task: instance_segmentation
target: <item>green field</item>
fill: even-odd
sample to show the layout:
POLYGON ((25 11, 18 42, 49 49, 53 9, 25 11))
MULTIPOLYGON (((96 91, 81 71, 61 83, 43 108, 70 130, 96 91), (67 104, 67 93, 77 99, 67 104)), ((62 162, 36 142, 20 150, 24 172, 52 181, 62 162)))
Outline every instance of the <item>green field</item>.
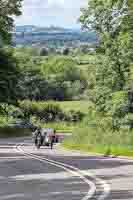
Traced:
MULTIPOLYGON (((88 101, 64 101, 60 102, 56 101, 49 101, 45 102, 33 102, 31 103, 35 105, 33 106, 41 107, 41 108, 45 106, 46 104, 50 104, 50 103, 55 105, 59 105, 62 110, 66 112, 68 112, 72 110, 77 111, 79 111, 85 114, 86 115, 88 114, 89 106, 92 104, 88 101)), ((68 122, 56 122, 44 123, 43 121, 43 123, 39 121, 34 122, 39 125, 38 126, 50 128, 49 127, 56 129, 59 132, 71 132, 81 124, 83 123, 81 122, 76 123, 68 122)))
POLYGON ((34 101, 30 102, 31 101, 24 101, 20 103, 23 104, 28 104, 32 105, 31 104, 38 107, 43 107, 48 104, 50 104, 59 105, 62 109, 64 111, 68 111, 72 110, 76 111, 80 111, 84 113, 88 113, 88 111, 90 104, 92 104, 91 102, 87 101, 59 101, 61 102, 57 101, 37 101, 39 102, 34 101))
POLYGON ((88 114, 89 105, 90 107, 90 102, 86 101, 65 101, 61 102, 53 102, 58 105, 65 111, 75 110, 76 111, 80 111, 86 114, 87 112, 88 114))

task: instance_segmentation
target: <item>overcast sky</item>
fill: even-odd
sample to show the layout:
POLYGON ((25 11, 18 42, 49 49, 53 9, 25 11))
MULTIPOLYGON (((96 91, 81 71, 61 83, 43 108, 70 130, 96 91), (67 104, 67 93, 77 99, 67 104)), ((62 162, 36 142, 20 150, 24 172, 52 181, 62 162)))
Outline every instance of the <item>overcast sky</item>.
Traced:
POLYGON ((79 26, 77 22, 80 15, 80 8, 85 6, 87 2, 87 0, 24 0, 22 9, 23 11, 23 15, 19 17, 15 18, 17 19, 15 20, 17 25, 28 25, 49 26, 51 25, 67 27, 71 27, 75 28, 79 26))

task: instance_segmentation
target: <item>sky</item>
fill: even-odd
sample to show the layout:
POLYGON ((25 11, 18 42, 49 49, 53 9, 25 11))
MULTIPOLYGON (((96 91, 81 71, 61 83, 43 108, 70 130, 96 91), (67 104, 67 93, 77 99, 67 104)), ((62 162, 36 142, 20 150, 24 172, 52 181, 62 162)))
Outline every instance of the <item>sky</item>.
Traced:
POLYGON ((22 8, 22 12, 23 14, 19 17, 15 18, 15 21, 16 25, 28 25, 47 26, 52 26, 50 25, 66 27, 75 28, 79 27, 81 25, 78 23, 78 19, 80 15, 80 8, 85 7, 86 3, 87 5, 87 0, 24 0, 22 8))

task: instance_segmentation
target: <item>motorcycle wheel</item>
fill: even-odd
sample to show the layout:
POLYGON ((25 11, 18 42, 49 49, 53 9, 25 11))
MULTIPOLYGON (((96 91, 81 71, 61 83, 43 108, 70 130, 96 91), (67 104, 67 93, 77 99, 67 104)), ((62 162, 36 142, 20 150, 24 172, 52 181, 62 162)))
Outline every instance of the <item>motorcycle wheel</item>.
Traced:
POLYGON ((35 144, 38 150, 39 148, 40 150, 41 144, 41 135, 40 134, 36 137, 35 144))

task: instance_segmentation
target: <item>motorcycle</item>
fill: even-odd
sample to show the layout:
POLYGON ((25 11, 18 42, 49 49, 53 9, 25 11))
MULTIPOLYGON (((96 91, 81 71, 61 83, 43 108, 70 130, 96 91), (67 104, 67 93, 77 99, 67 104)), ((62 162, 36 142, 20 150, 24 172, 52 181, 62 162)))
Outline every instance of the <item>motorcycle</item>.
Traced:
POLYGON ((38 149, 40 149, 41 146, 51 146, 51 138, 53 134, 55 137, 55 142, 52 142, 52 146, 53 148, 53 143, 58 143, 58 137, 59 136, 55 135, 55 131, 52 129, 47 129, 43 128, 41 129, 37 129, 33 134, 34 141, 35 145, 37 148, 38 149))

